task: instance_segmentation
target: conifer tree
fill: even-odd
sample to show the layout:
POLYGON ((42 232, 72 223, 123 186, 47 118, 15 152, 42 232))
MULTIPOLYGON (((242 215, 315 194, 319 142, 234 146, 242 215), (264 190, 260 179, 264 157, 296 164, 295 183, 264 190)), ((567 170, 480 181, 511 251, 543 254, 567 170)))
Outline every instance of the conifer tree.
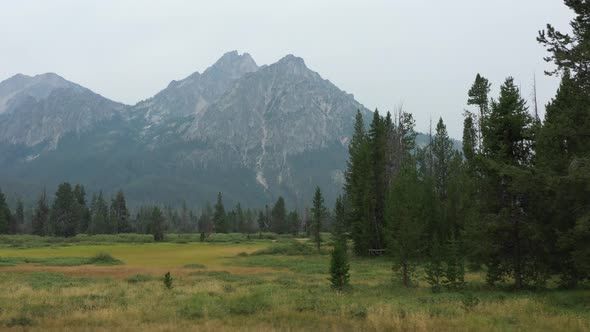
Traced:
POLYGON ((280 196, 273 207, 271 213, 271 231, 278 234, 286 233, 288 229, 287 227, 285 202, 282 196, 280 196))
POLYGON ((52 234, 57 236, 68 237, 76 235, 78 227, 78 220, 77 218, 78 214, 77 205, 71 185, 67 182, 66 182, 59 185, 55 195, 55 199, 51 210, 50 221, 52 234))
POLYGON ((477 123, 476 134, 477 132, 477 150, 481 150, 483 142, 483 138, 484 122, 486 118, 489 108, 489 99, 488 97, 490 90, 491 85, 487 79, 478 73, 473 84, 468 93, 469 98, 467 104, 470 105, 474 105, 478 108, 477 123))
POLYGON ((226 214, 224 206, 221 192, 219 192, 217 196, 217 201, 214 208, 213 223, 215 227, 215 232, 220 233, 226 233, 229 231, 226 218, 226 214))
POLYGON ((37 206, 32 220, 32 234, 40 236, 44 236, 48 235, 49 219, 50 210, 47 201, 46 195, 46 191, 44 189, 41 193, 37 202, 37 206))
POLYGON ((485 160, 484 174, 486 178, 487 212, 491 216, 484 226, 488 243, 488 280, 492 283, 510 274, 514 279, 516 288, 523 288, 531 277, 541 278, 537 257, 538 245, 543 245, 541 240, 536 243, 530 240, 537 238, 538 230, 529 205, 530 188, 526 187, 532 182, 530 170, 532 163, 534 137, 532 129, 533 120, 512 78, 508 78, 501 87, 499 100, 492 102, 491 111, 485 122, 483 134, 483 149, 485 160))
POLYGON ((132 231, 130 220, 130 215, 126 205, 126 202, 124 194, 120 189, 116 194, 115 198, 111 200, 110 215, 111 221, 116 228, 116 233, 128 233, 132 231))
POLYGON ((150 221, 151 223, 152 233, 156 242, 159 242, 164 240, 164 224, 165 222, 164 217, 159 207, 154 207, 152 210, 150 221))
POLYGON ((345 290, 349 288, 349 278, 350 280, 348 257, 346 245, 346 241, 338 240, 335 244, 334 248, 331 254, 330 275, 330 280, 332 288, 338 290, 345 290))
POLYGON ((313 206, 311 210, 312 220, 312 234, 313 240, 316 245, 318 252, 320 252, 321 238, 321 234, 320 234, 322 222, 323 222, 326 216, 327 212, 326 208, 324 205, 324 200, 320 188, 316 186, 316 189, 313 200, 313 206))
POLYGON ((22 200, 19 198, 17 201, 14 218, 13 234, 17 234, 22 232, 24 228, 24 222, 25 218, 24 213, 24 206, 22 200))
POLYGON ((336 240, 346 240, 346 214, 343 197, 339 196, 336 200, 334 210, 332 231, 333 235, 336 240))
POLYGON ((5 196, 0 189, 0 234, 5 234, 9 233, 10 229, 9 226, 11 218, 11 214, 8 205, 7 205, 5 196))
POLYGON ((289 226, 289 232, 295 237, 297 236, 300 228, 300 221, 299 216, 296 210, 292 210, 288 215, 287 218, 287 222, 289 226))
POLYGON ((409 287, 414 285, 414 271, 416 266, 424 251, 424 245, 422 238, 425 227, 424 222, 424 217, 423 196, 425 191, 421 187, 415 168, 412 162, 407 161, 397 177, 394 179, 387 203, 386 216, 388 247, 388 254, 392 256, 394 261, 394 270, 398 275, 403 285, 409 287))
POLYGON ((114 232, 114 228, 111 225, 108 210, 109 212, 108 206, 103 196, 102 190, 100 191, 98 196, 93 197, 91 209, 91 223, 88 232, 91 234, 111 234, 114 232))

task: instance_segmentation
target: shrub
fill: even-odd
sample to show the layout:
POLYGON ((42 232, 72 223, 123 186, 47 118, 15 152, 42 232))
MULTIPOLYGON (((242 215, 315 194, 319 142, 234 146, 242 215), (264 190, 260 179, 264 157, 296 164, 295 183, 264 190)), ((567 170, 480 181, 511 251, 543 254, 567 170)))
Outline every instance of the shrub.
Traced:
POLYGON ((101 265, 118 265, 123 264, 123 262, 117 259, 116 259, 109 254, 107 253, 98 253, 98 254, 92 257, 88 260, 88 264, 101 265))
POLYGON ((167 289, 172 289, 173 287, 173 281, 170 272, 167 272, 164 277, 163 283, 167 289))
POLYGON ((479 303, 479 298, 476 296, 470 293, 465 293, 462 299, 462 305, 465 310, 466 311, 470 311, 474 309, 479 303))
POLYGON ((331 285, 333 289, 342 290, 349 288, 349 277, 350 279, 346 243, 338 242, 334 248, 332 252, 331 258, 330 273, 330 279, 331 285))

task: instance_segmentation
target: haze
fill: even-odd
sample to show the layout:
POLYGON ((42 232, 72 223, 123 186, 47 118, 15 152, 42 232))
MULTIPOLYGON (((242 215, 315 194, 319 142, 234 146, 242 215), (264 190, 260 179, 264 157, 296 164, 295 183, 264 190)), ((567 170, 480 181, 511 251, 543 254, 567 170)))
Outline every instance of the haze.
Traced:
POLYGON ((506 76, 514 76, 520 84, 525 97, 530 100, 533 78, 536 74, 539 105, 544 105, 554 94, 559 81, 542 73, 552 67, 541 59, 547 53, 535 40, 538 31, 550 23, 567 32, 571 14, 561 1, 540 0, 366 1, 210 1, 206 3, 193 1, 104 1, 0 1, 0 81, 18 73, 32 75, 48 72, 55 72, 113 100, 131 104, 154 95, 172 80, 184 78, 194 71, 202 71, 228 50, 250 53, 259 65, 272 63, 289 53, 302 57, 309 67, 348 92, 370 109, 392 110, 401 103, 416 118, 418 130, 427 131, 430 118, 444 117, 452 137, 460 138, 467 91, 478 71, 493 82, 493 97, 506 76))

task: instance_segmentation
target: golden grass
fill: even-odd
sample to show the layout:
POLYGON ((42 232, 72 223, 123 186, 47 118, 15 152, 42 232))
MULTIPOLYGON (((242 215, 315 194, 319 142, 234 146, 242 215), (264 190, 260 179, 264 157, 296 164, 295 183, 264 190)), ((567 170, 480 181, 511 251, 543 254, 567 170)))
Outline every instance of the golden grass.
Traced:
MULTIPOLYGON (((559 307, 541 295, 483 291, 477 294, 482 300, 472 308, 465 308, 461 301, 462 293, 432 294, 425 285, 410 290, 391 285, 391 274, 385 261, 356 259, 352 263, 353 292, 340 293, 330 290, 326 273, 288 271, 282 268, 230 265, 242 261, 247 261, 256 257, 234 257, 241 252, 250 252, 260 249, 265 244, 122 244, 99 246, 76 246, 60 248, 16 249, 0 249, 0 256, 23 257, 92 256, 100 252, 106 252, 127 264, 118 266, 90 266, 54 267, 29 264, 0 268, 0 329, 12 326, 33 331, 170 331, 174 330, 193 331, 462 331, 590 331, 590 315, 578 307, 559 307), (58 284, 36 285, 30 278, 40 272, 65 274, 58 284), (167 270, 172 273, 174 287, 171 291, 166 289, 160 279, 167 270), (243 302, 245 306, 263 304, 259 309, 243 314, 232 313, 232 308, 242 309, 243 302), (155 276, 153 280, 131 283, 124 280, 138 274, 155 276), (204 264, 206 269, 184 269, 185 264, 204 264), (88 278, 85 282, 75 283, 78 277, 88 278), (253 293, 261 296, 249 298, 253 293)), ((576 294, 564 292, 563 296, 577 295, 581 301, 590 300, 590 290, 579 290, 576 294)), ((482 274, 470 272, 466 277, 472 283, 481 283, 482 274)), ((300 257, 284 257, 287 262, 297 262, 300 257)), ((329 258, 325 256, 316 259, 327 264, 329 258)))

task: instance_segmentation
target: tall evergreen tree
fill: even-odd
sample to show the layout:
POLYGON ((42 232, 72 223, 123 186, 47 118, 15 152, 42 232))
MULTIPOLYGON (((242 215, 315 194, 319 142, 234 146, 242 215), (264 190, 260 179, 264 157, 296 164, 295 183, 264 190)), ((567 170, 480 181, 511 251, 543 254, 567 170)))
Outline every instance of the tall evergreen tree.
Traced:
POLYGON ((14 225, 12 230, 12 234, 17 234, 22 232, 24 228, 24 223, 25 219, 24 212, 24 206, 22 200, 19 198, 17 201, 14 217, 14 225))
POLYGON ((462 141, 463 154, 468 163, 473 164, 476 153, 476 148, 478 147, 477 138, 477 134, 474 122, 474 115, 466 110, 465 114, 462 141))
POLYGON ((386 213, 387 225, 388 253, 393 257, 394 263, 394 269, 398 274, 401 281, 404 286, 409 287, 413 285, 415 281, 413 276, 416 265, 423 254, 425 245, 422 240, 423 233, 425 228, 423 214, 425 210, 423 206, 424 198, 423 200, 424 191, 420 184, 414 165, 409 162, 405 164, 400 173, 394 180, 388 198, 386 213))
POLYGON ((278 198, 278 199, 272 209, 271 214, 271 231, 280 234, 288 232, 288 226, 286 220, 287 214, 285 206, 285 202, 282 196, 278 198))
POLYGON ((217 201, 214 208, 213 223, 215 227, 215 232, 220 233, 226 233, 229 231, 227 222, 226 218, 226 214, 224 206, 221 192, 219 192, 217 196, 217 201))
POLYGON ((370 145, 371 179, 374 207, 373 217, 370 221, 371 234, 370 243, 370 247, 376 249, 380 249, 384 248, 383 230, 384 224, 384 219, 385 199, 387 187, 387 179, 386 175, 387 165, 386 155, 387 147, 387 135, 385 121, 380 116, 378 110, 376 110, 368 133, 370 145))
POLYGON ((86 193, 84 188, 81 184, 77 184, 74 188, 75 210, 75 217, 78 221, 79 232, 86 233, 88 229, 91 218, 91 214, 90 210, 87 205, 86 200, 86 193))
POLYGON ((469 98, 467 104, 476 106, 478 108, 477 123, 477 131, 476 129, 477 137, 477 149, 481 150, 483 139, 484 122, 486 118, 489 108, 489 99, 488 97, 490 90, 491 85, 487 79, 478 73, 473 84, 468 93, 469 98))
POLYGON ((533 153, 532 149, 534 141, 532 128, 533 120, 512 78, 508 78, 501 87, 499 101, 493 101, 490 113, 484 124, 483 141, 485 162, 484 171, 486 187, 488 220, 484 227, 488 244, 488 281, 492 283, 509 275, 514 278, 516 288, 523 288, 532 277, 538 281, 541 277, 538 257, 539 247, 542 243, 538 239, 538 229, 529 206, 530 190, 529 184, 532 183, 531 170, 533 153), (537 242, 531 240, 537 237, 537 242))
POLYGON ((313 206, 311 210, 312 222, 312 234, 313 240, 316 245, 318 252, 320 252, 321 238, 320 232, 322 223, 326 217, 327 211, 326 207, 324 205, 324 200, 320 188, 316 186, 316 189, 313 200, 313 206))
POLYGON ((46 192, 47 191, 43 190, 39 197, 35 211, 32 221, 32 234, 40 236, 44 236, 48 235, 49 231, 49 216, 50 212, 47 200, 46 192))
POLYGON ((109 214, 109 209, 107 204, 103 196, 102 190, 98 195, 99 196, 94 196, 92 200, 91 211, 91 222, 88 229, 88 233, 93 234, 110 234, 114 233, 114 229, 111 225, 109 214))
POLYGON ((289 231, 294 237, 297 236, 300 228, 300 221, 299 216, 296 210, 293 210, 288 214, 287 219, 287 223, 289 226, 289 231))
POLYGON ((590 190, 590 130, 590 60, 590 8, 587 0, 566 0, 565 4, 576 14, 570 25, 573 31, 567 34, 559 31, 548 23, 546 30, 539 32, 538 41, 545 46, 550 55, 544 59, 556 66, 548 75, 561 75, 562 81, 556 96, 546 107, 545 120, 539 134, 537 150, 537 162, 540 170, 545 177, 544 185, 547 189, 539 207, 541 216, 551 243, 556 244, 549 250, 553 253, 551 263, 552 269, 560 274, 563 286, 574 287, 581 281, 590 277, 590 190))
POLYGON ((160 208, 156 207, 155 206, 152 210, 151 216, 150 220, 151 224, 152 233, 156 242, 159 242, 164 240, 164 234, 165 220, 160 208))
POLYGON ((339 196, 336 200, 334 209, 333 222, 332 232, 336 240, 346 240, 346 214, 343 197, 339 196))
POLYGON ((126 205, 126 202, 124 194, 120 189, 112 200, 110 208, 110 217, 111 221, 116 228, 116 233, 128 233, 132 231, 130 220, 130 215, 126 205))
POLYGON ((51 211, 50 222, 52 233, 57 236, 70 237, 76 235, 78 227, 77 210, 77 205, 71 185, 67 182, 66 182, 59 185, 55 195, 55 199, 51 211))
POLYGON ((0 191, 0 234, 5 234, 9 233, 10 229, 9 226, 11 218, 11 215, 10 210, 6 202, 6 199, 4 194, 3 194, 1 190, 0 191))

